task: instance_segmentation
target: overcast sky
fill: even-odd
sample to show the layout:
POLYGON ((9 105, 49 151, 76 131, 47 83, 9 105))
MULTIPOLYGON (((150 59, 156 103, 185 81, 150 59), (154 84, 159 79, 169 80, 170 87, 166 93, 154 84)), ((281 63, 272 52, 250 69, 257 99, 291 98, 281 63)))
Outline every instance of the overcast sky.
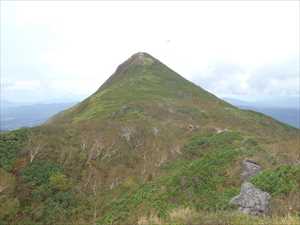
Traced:
POLYGON ((85 97, 93 93, 114 71, 118 65, 136 52, 146 51, 163 62, 183 76, 219 96, 228 96, 245 99, 288 97, 299 95, 300 82, 299 73, 299 1, 257 1, 225 2, 221 1, 163 2, 123 2, 46 1, 18 2, 1 1, 1 100, 25 102, 67 101, 85 97))

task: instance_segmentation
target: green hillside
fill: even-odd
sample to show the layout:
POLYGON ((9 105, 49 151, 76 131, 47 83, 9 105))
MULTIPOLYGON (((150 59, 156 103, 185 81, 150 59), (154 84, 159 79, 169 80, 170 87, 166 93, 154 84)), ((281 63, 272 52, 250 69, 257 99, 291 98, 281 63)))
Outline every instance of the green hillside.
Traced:
POLYGON ((92 95, 77 105, 56 115, 44 125, 28 129, 21 129, 0 134, 0 199, 2 203, 0 207, 0 224, 32 225, 57 224, 141 225, 160 224, 180 225, 201 224, 221 225, 268 224, 298 224, 300 213, 300 131, 272 119, 262 114, 236 108, 190 82, 147 53, 137 53, 119 66, 114 74, 92 95), (267 217, 246 216, 229 204, 230 199, 239 193, 241 184, 241 162, 245 159, 251 159, 262 166, 263 171, 252 178, 251 182, 272 196, 271 209, 267 217))
POLYGON ((57 116, 57 120, 66 121, 72 120, 72 122, 85 120, 116 117, 125 116, 125 114, 140 113, 140 116, 144 115, 143 109, 148 106, 152 107, 154 103, 160 105, 187 104, 191 104, 201 100, 198 104, 208 104, 208 103, 225 105, 225 103, 215 97, 211 94, 191 83, 151 56, 145 53, 137 53, 130 58, 118 67, 115 73, 100 87, 98 91, 81 103, 71 109, 64 112, 57 116), (123 115, 117 115, 117 113, 122 114, 123 115))

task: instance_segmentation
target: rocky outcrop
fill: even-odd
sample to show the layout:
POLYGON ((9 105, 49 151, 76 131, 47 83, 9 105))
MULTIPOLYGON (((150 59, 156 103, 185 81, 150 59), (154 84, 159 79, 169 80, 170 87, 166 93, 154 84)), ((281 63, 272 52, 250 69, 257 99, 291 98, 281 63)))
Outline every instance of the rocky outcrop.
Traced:
POLYGON ((233 205, 238 206, 240 211, 247 214, 252 215, 263 215, 267 213, 269 208, 269 202, 271 197, 269 193, 263 191, 257 188, 252 184, 249 181, 250 178, 260 172, 262 168, 256 162, 249 160, 243 160, 242 165, 242 169, 241 178, 242 182, 240 194, 231 199, 230 204, 233 205))
POLYGON ((257 188, 252 184, 248 182, 244 182, 241 187, 241 191, 239 195, 234 197, 235 198, 231 199, 230 204, 234 205, 239 206, 239 210, 244 213, 252 215, 263 215, 267 213, 269 208, 269 204, 270 196, 271 195, 266 192, 264 192, 257 188))
POLYGON ((241 177, 242 181, 248 181, 250 177, 254 176, 255 175, 259 172, 261 171, 261 166, 256 163, 256 162, 249 160, 243 160, 242 165, 242 170, 241 177))

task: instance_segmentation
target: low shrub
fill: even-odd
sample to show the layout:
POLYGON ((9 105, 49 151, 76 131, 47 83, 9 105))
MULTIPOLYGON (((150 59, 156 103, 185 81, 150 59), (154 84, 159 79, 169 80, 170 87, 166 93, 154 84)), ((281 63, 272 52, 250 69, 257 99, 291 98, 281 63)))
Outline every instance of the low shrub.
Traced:
POLYGON ((261 189, 268 192, 273 195, 286 194, 297 188, 300 188, 299 186, 300 182, 300 166, 284 165, 282 165, 274 170, 268 169, 270 170, 265 170, 255 176, 251 179, 251 182, 261 189))
POLYGON ((21 175, 25 182, 35 185, 47 184, 49 182, 49 178, 54 174, 56 174, 62 172, 62 167, 54 163, 47 161, 41 161, 37 160, 27 166, 21 173, 21 175))
POLYGON ((28 136, 28 129, 22 128, 24 129, 19 129, 14 131, 8 132, 0 133, 0 167, 1 167, 7 171, 11 171, 15 162, 17 158, 17 154, 21 151, 24 146, 26 140, 28 136))

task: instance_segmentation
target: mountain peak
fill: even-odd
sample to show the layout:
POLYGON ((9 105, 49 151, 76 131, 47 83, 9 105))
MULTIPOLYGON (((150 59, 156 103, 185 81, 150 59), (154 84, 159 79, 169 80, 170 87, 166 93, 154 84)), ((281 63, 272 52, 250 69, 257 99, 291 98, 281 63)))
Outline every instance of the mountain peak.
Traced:
MULTIPOLYGON (((99 91, 103 90, 103 89, 111 84, 115 81, 123 78, 127 72, 131 69, 135 67, 146 67, 151 66, 158 62, 159 64, 159 60, 158 60, 149 54, 145 52, 138 52, 134 54, 121 64, 119 65, 114 73, 109 78, 99 89, 99 91)), ((128 73, 131 74, 132 76, 132 73, 128 73)))
POLYGON ((138 52, 134 54, 130 57, 137 58, 141 58, 152 57, 153 58, 151 55, 145 52, 138 52))
POLYGON ((216 97, 185 79, 166 65, 161 62, 149 54, 144 52, 137 52, 130 57, 126 61, 119 65, 115 72, 101 86, 95 93, 79 104, 71 109, 63 113, 63 117, 73 120, 86 120, 93 118, 108 117, 117 113, 125 106, 131 105, 143 105, 142 109, 151 108, 153 104, 163 104, 166 102, 176 102, 179 104, 187 104, 196 101, 201 101, 203 105, 207 103, 215 104, 215 102, 221 102, 216 97))
POLYGON ((125 64, 128 60, 130 63, 130 64, 139 65, 150 65, 154 63, 154 61, 157 61, 154 57, 149 54, 145 52, 138 52, 134 54, 125 62, 125 64))

